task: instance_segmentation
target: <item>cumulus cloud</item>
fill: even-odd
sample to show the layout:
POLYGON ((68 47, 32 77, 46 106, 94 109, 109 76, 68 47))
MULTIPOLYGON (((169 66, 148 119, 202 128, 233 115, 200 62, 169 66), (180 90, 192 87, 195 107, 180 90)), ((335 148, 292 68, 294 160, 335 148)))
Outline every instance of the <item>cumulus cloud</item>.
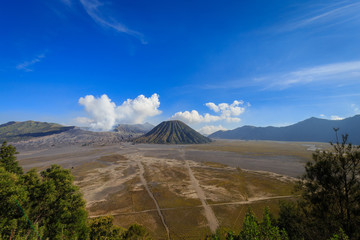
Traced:
MULTIPOLYGON (((228 122, 239 122, 242 120, 238 116, 242 114, 245 110, 244 101, 239 101, 235 100, 232 104, 224 103, 216 104, 212 102, 209 102, 205 104, 209 109, 218 114, 219 115, 212 115, 208 113, 202 115, 196 110, 180 112, 175 113, 171 118, 174 119, 183 121, 189 124, 198 123, 206 123, 219 121, 224 120, 228 122)), ((249 106, 249 104, 246 105, 249 106)))
POLYGON ((189 111, 179 112, 175 113, 172 117, 172 119, 180 120, 182 121, 190 124, 195 123, 203 123, 203 122, 207 123, 221 120, 220 116, 217 116, 211 115, 207 113, 204 115, 200 115, 197 110, 192 110, 190 113, 189 111))
POLYGON ((112 129, 115 125, 122 122, 125 123, 143 123, 146 118, 154 116, 162 113, 158 109, 160 105, 159 95, 155 93, 151 97, 147 98, 143 95, 140 95, 134 99, 128 99, 118 106, 105 94, 98 98, 97 98, 92 95, 88 95, 79 99, 79 104, 85 107, 85 111, 89 114, 89 118, 84 117, 80 117, 76 119, 78 123, 89 127, 95 130, 108 130, 112 129))
POLYGON ((220 109, 219 108, 217 105, 211 102, 205 104, 207 107, 215 112, 219 112, 220 109))
POLYGON ((222 130, 228 130, 221 125, 216 126, 214 125, 207 125, 203 127, 198 130, 198 131, 204 135, 206 135, 206 136, 211 134, 217 131, 222 130))

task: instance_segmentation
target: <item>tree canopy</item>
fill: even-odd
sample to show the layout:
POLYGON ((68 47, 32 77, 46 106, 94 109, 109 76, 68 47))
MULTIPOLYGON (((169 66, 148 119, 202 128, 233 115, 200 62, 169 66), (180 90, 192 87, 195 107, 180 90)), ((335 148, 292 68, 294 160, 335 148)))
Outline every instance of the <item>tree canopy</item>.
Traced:
POLYGON ((360 148, 347 143, 347 135, 343 135, 342 142, 331 143, 332 147, 332 151, 318 151, 313 154, 313 160, 308 162, 305 167, 305 173, 299 185, 301 196, 297 204, 289 203, 281 205, 280 213, 279 224, 286 229, 291 239, 328 239, 335 235, 340 236, 346 235, 351 239, 360 239, 360 148))
POLYGON ((49 168, 39 173, 34 169, 24 173, 16 160, 16 148, 4 142, 1 147, 0 160, 0 239, 66 239, 70 240, 85 239, 150 239, 146 229, 138 225, 133 225, 127 230, 113 225, 112 217, 104 217, 88 220, 88 214, 85 208, 85 203, 78 187, 74 185, 74 178, 70 170, 65 169, 58 165, 53 165, 49 168))

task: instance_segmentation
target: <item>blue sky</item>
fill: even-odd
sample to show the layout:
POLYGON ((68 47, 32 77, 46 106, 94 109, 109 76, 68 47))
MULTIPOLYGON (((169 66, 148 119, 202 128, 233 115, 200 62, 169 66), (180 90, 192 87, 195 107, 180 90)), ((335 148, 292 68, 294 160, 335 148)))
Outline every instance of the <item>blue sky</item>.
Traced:
POLYGON ((18 1, 3 1, 0 6, 0 82, 0 123, 11 121, 36 120, 90 126, 97 130, 108 129, 115 124, 123 122, 129 123, 150 122, 155 124, 168 119, 181 119, 197 129, 207 132, 218 129, 230 129, 244 125, 266 126, 271 125, 280 126, 294 123, 312 116, 333 119, 352 116, 360 112, 360 1, 254 1, 190 1, 82 0, 18 1))

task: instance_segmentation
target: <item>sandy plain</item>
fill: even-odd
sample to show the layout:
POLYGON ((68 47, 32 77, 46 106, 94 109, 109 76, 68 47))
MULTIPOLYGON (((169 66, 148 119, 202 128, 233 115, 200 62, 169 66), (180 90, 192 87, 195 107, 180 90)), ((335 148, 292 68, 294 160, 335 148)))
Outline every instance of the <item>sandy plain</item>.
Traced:
POLYGON ((52 164, 58 164, 71 170, 75 177, 75 184, 79 186, 85 198, 90 217, 113 215, 116 224, 126 227, 135 222, 144 225, 149 231, 154 239, 201 239, 218 228, 240 230, 244 216, 249 207, 260 217, 266 205, 276 214, 279 201, 295 199, 292 190, 297 177, 303 174, 306 161, 310 160, 314 150, 328 148, 328 143, 310 143, 255 141, 236 141, 218 140, 212 143, 201 145, 163 145, 122 143, 103 145, 90 144, 86 145, 57 146, 36 148, 18 148, 18 159, 26 171, 32 168, 40 170, 47 168, 52 164))

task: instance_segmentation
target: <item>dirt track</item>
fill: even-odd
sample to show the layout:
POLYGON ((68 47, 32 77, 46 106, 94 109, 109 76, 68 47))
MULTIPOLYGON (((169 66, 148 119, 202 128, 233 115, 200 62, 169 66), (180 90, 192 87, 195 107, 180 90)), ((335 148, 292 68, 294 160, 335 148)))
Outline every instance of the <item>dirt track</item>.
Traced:
MULTIPOLYGON (((189 150, 187 146, 161 145, 133 145, 125 143, 120 145, 98 146, 74 146, 25 151, 19 156, 20 162, 25 169, 36 167, 42 169, 55 163, 71 169, 76 178, 76 184, 80 186, 87 204, 87 208, 91 217, 113 214, 116 224, 126 227, 130 224, 136 222, 144 225, 155 239, 197 239, 216 231, 218 226, 223 226, 235 214, 237 218, 232 221, 242 220, 245 209, 241 206, 262 206, 282 199, 291 198, 291 192, 280 188, 288 188, 292 178, 264 171, 239 170, 226 164, 228 153, 216 152, 216 159, 209 157, 214 151, 189 150), (198 161, 194 161, 195 156, 199 156, 198 161)), ((266 163, 261 169, 264 160, 262 156, 256 166, 256 170, 266 170, 273 162, 266 163)), ((297 164, 286 165, 290 174, 295 170, 291 167, 296 166, 297 172, 302 163, 299 159, 297 164)), ((242 161, 239 154, 231 153, 231 161, 237 161, 235 155, 242 161)), ((283 156, 277 160, 287 162, 283 156)), ((252 158, 252 164, 256 164, 256 158, 252 158)))
POLYGON ((188 170, 190 178, 191 184, 194 188, 201 202, 204 209, 204 212, 209 224, 209 228, 214 234, 219 225, 218 221, 213 211, 209 205, 208 204, 206 200, 205 194, 200 185, 198 181, 195 177, 192 171, 190 165, 189 167, 189 162, 185 160, 185 164, 188 170))
POLYGON ((147 183, 146 179, 144 177, 144 168, 141 162, 142 161, 137 160, 137 163, 140 170, 140 177, 141 181, 145 188, 148 194, 153 201, 156 206, 157 212, 167 233, 168 237, 169 240, 171 239, 170 236, 170 232, 160 208, 158 203, 154 196, 150 190, 147 183))

